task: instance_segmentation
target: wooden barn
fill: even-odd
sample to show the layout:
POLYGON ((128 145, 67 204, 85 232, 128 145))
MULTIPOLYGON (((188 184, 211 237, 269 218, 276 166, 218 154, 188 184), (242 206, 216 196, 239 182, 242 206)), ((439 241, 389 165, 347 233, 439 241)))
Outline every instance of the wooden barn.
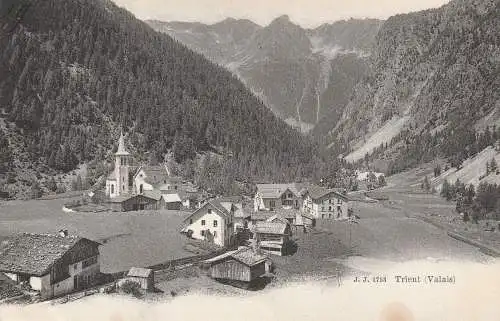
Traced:
POLYGON ((266 275, 266 264, 269 260, 268 257, 255 251, 251 248, 247 247, 242 247, 237 250, 231 251, 211 259, 204 261, 204 266, 208 269, 210 277, 219 281, 243 288, 251 287, 253 283, 257 282, 266 275))
POLYGON ((127 211, 150 210, 158 210, 158 203, 159 203, 157 199, 151 196, 145 195, 129 195, 127 196, 118 196, 114 198, 109 199, 108 203, 113 211, 127 211))
POLYGON ((182 207, 182 201, 180 197, 177 193, 173 193, 169 194, 162 194, 160 201, 160 205, 159 205, 161 209, 172 210, 180 210, 182 207))

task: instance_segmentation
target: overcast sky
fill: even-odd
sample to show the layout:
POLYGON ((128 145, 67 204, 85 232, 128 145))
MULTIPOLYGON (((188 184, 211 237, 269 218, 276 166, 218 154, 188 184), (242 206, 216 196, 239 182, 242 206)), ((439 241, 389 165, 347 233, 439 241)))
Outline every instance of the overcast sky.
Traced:
POLYGON ((404 13, 438 7, 449 1, 447 0, 114 0, 118 5, 126 8, 141 19, 155 19, 167 21, 198 21, 206 23, 214 23, 229 17, 249 19, 261 25, 267 25, 273 18, 285 14, 289 15, 292 21, 307 27, 316 26, 325 22, 331 22, 352 17, 357 18, 370 17, 385 18, 398 13, 404 13))

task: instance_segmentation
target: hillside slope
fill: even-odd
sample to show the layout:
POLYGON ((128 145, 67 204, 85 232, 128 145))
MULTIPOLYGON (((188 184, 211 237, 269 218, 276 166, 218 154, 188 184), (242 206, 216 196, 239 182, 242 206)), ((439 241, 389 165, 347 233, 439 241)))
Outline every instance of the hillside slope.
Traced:
POLYGON ((472 156, 468 150, 471 144, 463 138, 470 133, 463 133, 470 128, 482 132, 487 126, 500 125, 500 4, 498 0, 455 0, 440 8, 392 17, 385 22, 378 33, 369 61, 369 72, 363 81, 356 85, 352 98, 346 106, 340 121, 331 123, 316 134, 320 137, 329 135, 326 142, 332 146, 343 146, 349 161, 359 160, 376 149, 387 149, 384 153, 377 152, 379 158, 385 156, 395 161, 401 160, 409 149, 415 150, 424 140, 430 144, 420 154, 436 153, 448 157, 456 156, 462 159, 472 156))
POLYGON ((176 160, 182 163, 194 158, 196 153, 202 153, 220 147, 233 156, 224 170, 239 178, 296 176, 298 167, 310 162, 316 148, 307 139, 278 119, 237 79, 228 72, 166 35, 156 32, 131 14, 108 0, 52 0, 42 1, 23 0, 14 3, 0 18, 0 132, 7 140, 0 140, 0 148, 9 150, 9 159, 2 159, 0 179, 8 172, 18 177, 25 172, 32 176, 24 179, 27 185, 44 173, 68 172, 83 163, 106 158, 111 150, 120 130, 124 130, 139 153, 161 162, 166 151, 173 150, 176 160))
POLYGON ((262 27, 246 20, 227 19, 217 24, 209 25, 194 23, 147 21, 154 29, 168 34, 217 63, 224 66, 235 74, 281 118, 305 131, 312 129, 324 117, 331 119, 339 118, 354 86, 366 72, 366 59, 370 52, 373 41, 381 22, 377 20, 351 20, 322 25, 314 29, 305 29, 293 23, 288 16, 281 16, 272 21, 268 26, 262 27))

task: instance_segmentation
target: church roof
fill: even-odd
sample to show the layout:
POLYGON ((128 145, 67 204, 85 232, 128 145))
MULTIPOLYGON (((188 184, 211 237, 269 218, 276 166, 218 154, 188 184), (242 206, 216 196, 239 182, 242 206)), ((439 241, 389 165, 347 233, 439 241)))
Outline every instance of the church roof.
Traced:
POLYGON ((124 137, 123 132, 121 132, 118 145, 118 149, 115 155, 120 156, 126 156, 130 155, 130 153, 126 151, 125 146, 124 137))

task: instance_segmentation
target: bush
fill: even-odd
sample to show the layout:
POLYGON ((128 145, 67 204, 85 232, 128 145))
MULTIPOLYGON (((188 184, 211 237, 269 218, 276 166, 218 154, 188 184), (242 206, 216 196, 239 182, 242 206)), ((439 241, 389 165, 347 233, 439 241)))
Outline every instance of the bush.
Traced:
POLYGON ((129 280, 126 280, 120 287, 120 288, 123 293, 131 295, 137 298, 141 297, 142 295, 140 284, 137 282, 129 280))

